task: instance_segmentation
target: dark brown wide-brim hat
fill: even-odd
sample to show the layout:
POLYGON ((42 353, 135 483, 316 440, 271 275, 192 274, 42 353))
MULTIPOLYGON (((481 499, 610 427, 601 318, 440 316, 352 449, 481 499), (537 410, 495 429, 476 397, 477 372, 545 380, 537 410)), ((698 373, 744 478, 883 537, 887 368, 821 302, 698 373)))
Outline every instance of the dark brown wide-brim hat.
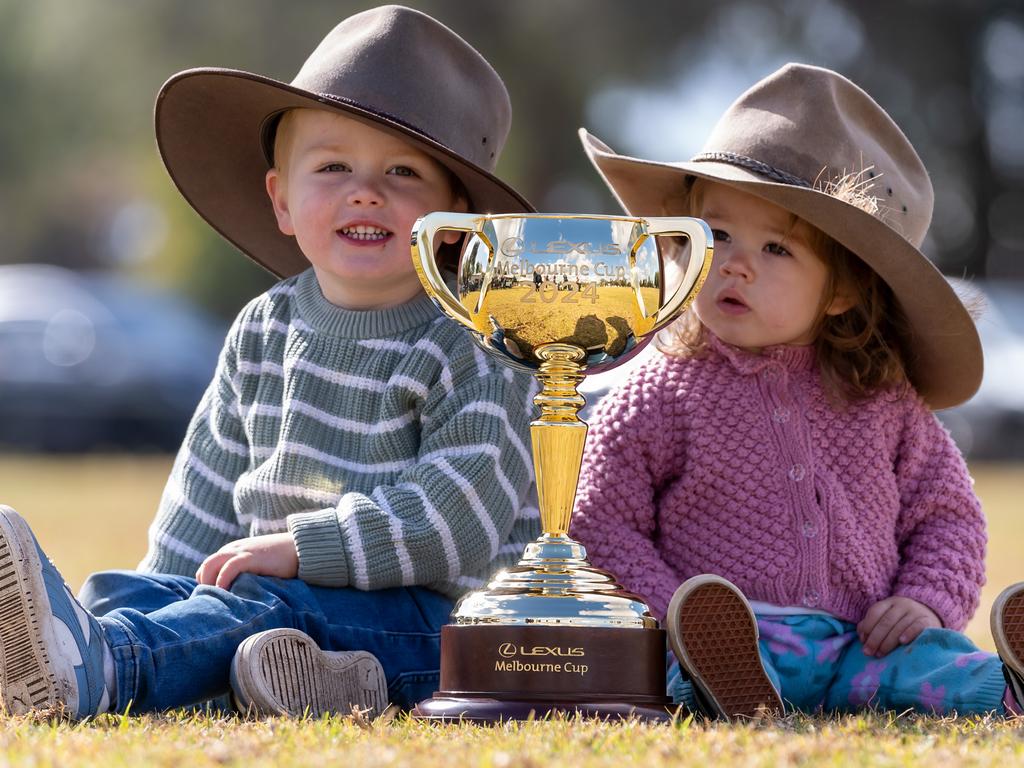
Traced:
POLYGON ((582 128, 579 133, 586 153, 625 210, 638 216, 671 214, 692 178, 712 180, 760 197, 792 213, 827 234, 868 264, 892 288, 910 324, 908 378, 932 409, 952 407, 971 397, 980 385, 983 369, 982 347, 973 320, 945 278, 919 250, 931 220, 934 192, 923 163, 901 130, 875 101, 852 82, 831 70, 790 63, 742 93, 718 122, 701 152, 687 162, 661 163, 617 154, 582 128))
POLYGON ((292 108, 312 108, 338 112, 405 139, 449 169, 466 188, 473 212, 533 212, 530 202, 492 173, 511 126, 511 103, 502 80, 486 60, 459 35, 424 13, 392 4, 350 16, 335 27, 316 48, 290 84, 246 71, 217 68, 192 69, 174 75, 160 88, 155 111, 156 138, 161 156, 180 193, 210 225, 255 261, 282 278, 296 274, 310 266, 293 238, 280 233, 265 186, 265 174, 272 164, 274 130, 281 113, 292 108))

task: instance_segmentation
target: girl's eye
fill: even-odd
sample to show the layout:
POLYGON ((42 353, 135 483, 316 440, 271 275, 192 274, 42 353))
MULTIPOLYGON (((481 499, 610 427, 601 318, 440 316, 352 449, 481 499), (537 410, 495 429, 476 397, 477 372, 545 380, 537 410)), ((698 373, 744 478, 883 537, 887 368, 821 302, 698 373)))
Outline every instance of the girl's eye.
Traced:
POLYGON ((766 251, 774 255, 783 256, 789 256, 791 255, 789 251, 778 243, 768 243, 765 247, 766 251))
POLYGON ((712 229, 713 236, 715 241, 719 241, 728 242, 730 238, 729 237, 728 233, 723 230, 717 229, 712 229))
POLYGON ((346 172, 350 170, 346 163, 329 163, 322 167, 321 171, 333 173, 337 172, 346 172))
POLYGON ((394 175, 403 176, 407 176, 412 177, 417 175, 416 172, 407 166, 395 166, 387 172, 394 175))

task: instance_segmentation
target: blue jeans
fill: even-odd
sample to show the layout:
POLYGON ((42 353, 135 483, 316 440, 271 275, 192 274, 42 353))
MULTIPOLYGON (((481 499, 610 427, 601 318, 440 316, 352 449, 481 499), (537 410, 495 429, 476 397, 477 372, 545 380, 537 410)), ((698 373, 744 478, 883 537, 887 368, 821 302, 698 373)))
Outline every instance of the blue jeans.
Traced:
MULTIPOLYGON (((789 711, 816 712, 849 712, 872 708, 900 711, 909 709, 930 714, 957 714, 1006 713, 1003 700, 1006 690, 1001 659, 994 654, 979 650, 964 634, 946 629, 926 629, 911 643, 898 647, 882 658, 865 656, 854 624, 822 615, 790 615, 786 616, 758 616, 760 656, 769 677, 789 711)), ((668 672, 669 695, 677 702, 694 706, 691 682, 675 663, 668 672)))
POLYGON ((221 696, 228 691, 230 662, 240 642, 255 633, 274 628, 296 628, 308 634, 324 651, 365 650, 376 656, 384 669, 392 702, 406 708, 433 694, 439 683, 440 627, 447 622, 453 606, 452 600, 427 588, 415 587, 368 591, 316 587, 299 580, 241 574, 228 590, 198 584, 194 578, 129 571, 106 571, 88 577, 79 597, 84 607, 97 617, 113 654, 117 684, 116 698, 119 711, 146 712, 188 706, 221 696))

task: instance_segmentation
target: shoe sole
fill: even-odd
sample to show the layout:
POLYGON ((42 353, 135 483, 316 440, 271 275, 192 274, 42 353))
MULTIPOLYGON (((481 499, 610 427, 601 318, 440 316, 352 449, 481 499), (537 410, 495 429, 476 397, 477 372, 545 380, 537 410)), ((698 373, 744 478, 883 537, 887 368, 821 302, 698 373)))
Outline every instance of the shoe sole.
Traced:
POLYGON ((1024 625, 1024 581, 1007 588, 994 601, 990 617, 991 632, 1000 658, 1020 679, 1024 679, 1024 625))
POLYGON ((52 613, 42 574, 42 565, 29 525, 9 507, 0 507, 0 659, 0 698, 7 713, 16 715, 41 710, 58 711, 68 700, 69 692, 59 678, 46 648, 58 648, 57 640, 48 622, 40 623, 38 618, 52 613))
POLYGON ((756 620, 745 599, 731 583, 717 576, 703 575, 688 580, 674 594, 668 609, 668 618, 678 621, 678 627, 670 627, 669 638, 671 647, 684 670, 688 672, 719 716, 731 719, 781 715, 783 710, 782 700, 765 672, 760 655, 756 620))
POLYGON ((337 652, 323 652, 307 634, 292 629, 278 629, 260 633, 249 638, 240 645, 232 661, 231 682, 239 710, 260 715, 320 716, 330 713, 349 715, 353 706, 369 711, 366 715, 371 718, 380 715, 388 704, 386 681, 382 667, 376 657, 365 651, 337 652))

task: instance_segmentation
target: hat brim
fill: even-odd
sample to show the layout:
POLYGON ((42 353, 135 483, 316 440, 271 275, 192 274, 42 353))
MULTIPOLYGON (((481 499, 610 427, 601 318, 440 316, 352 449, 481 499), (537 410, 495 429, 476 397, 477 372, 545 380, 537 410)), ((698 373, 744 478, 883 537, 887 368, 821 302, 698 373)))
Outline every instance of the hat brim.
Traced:
POLYGON ((156 138, 160 154, 172 179, 185 199, 210 225, 245 254, 279 277, 294 276, 309 266, 294 238, 280 233, 265 185, 265 174, 269 167, 263 149, 261 133, 268 118, 292 108, 312 108, 336 111, 406 139, 450 170, 461 181, 470 197, 474 212, 531 212, 536 210, 524 197, 488 171, 468 161, 435 140, 387 116, 359 106, 342 102, 257 74, 222 68, 202 68, 184 71, 167 80, 158 96, 155 111, 156 138))
POLYGON ((666 215, 665 202, 680 195, 687 177, 697 177, 721 183, 762 198, 790 212, 827 234, 865 262, 888 284, 898 298, 909 323, 911 335, 908 346, 913 356, 908 362, 910 381, 933 410, 951 407, 969 399, 979 388, 983 372, 983 352, 975 324, 950 284, 923 254, 882 219, 819 190, 769 181, 748 170, 721 162, 695 162, 661 163, 617 154, 583 128, 579 134, 587 155, 625 210, 634 216, 666 215))

